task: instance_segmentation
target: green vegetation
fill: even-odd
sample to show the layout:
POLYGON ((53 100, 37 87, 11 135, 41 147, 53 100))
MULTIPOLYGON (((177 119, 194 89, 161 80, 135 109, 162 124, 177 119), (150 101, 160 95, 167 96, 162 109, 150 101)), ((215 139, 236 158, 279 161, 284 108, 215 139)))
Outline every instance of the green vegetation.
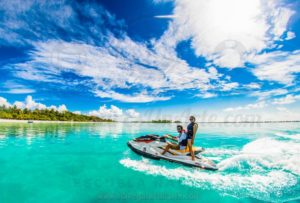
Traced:
POLYGON ((172 121, 170 120, 152 120, 151 123, 172 123, 172 121))
POLYGON ((175 123, 180 123, 182 122, 177 120, 175 121, 173 122, 175 123))
POLYGON ((1 106, 0 109, 0 118, 7 119, 28 120, 38 120, 59 121, 70 121, 91 122, 114 122, 110 119, 104 119, 94 116, 90 116, 78 114, 73 113, 68 111, 60 112, 56 111, 53 109, 45 109, 41 110, 35 109, 36 110, 23 109, 19 109, 15 106, 13 107, 9 107, 1 106))

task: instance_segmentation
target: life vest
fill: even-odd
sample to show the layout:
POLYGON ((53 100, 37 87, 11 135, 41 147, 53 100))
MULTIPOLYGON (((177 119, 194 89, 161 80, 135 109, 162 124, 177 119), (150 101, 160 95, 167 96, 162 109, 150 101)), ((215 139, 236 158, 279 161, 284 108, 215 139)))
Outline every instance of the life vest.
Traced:
POLYGON ((185 130, 183 129, 180 133, 179 139, 181 135, 182 136, 183 133, 186 134, 185 138, 180 141, 179 144, 181 146, 187 146, 187 143, 188 137, 185 130))
POLYGON ((194 134, 194 125, 197 123, 190 123, 187 127, 187 135, 190 140, 193 136, 194 134))

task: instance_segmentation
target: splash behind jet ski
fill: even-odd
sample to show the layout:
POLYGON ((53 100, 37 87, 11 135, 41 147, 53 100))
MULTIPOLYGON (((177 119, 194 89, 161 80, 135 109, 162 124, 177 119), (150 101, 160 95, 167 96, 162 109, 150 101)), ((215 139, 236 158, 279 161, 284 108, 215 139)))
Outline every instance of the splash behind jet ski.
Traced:
POLYGON ((145 135, 132 140, 128 141, 127 145, 136 153, 148 158, 159 160, 161 159, 182 164, 187 166, 196 167, 203 169, 212 170, 217 170, 216 164, 212 161, 199 154, 205 150, 202 148, 193 148, 195 155, 195 161, 192 161, 191 156, 189 150, 173 150, 171 149, 163 155, 161 154, 169 141, 165 137, 161 137, 157 135, 145 135))

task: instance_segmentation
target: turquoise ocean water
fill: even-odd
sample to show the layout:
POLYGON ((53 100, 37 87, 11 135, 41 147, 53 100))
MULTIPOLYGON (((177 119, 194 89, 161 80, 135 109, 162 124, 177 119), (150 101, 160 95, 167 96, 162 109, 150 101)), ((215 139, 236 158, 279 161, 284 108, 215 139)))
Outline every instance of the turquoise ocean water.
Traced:
POLYGON ((0 203, 21 202, 79 202, 87 203, 104 202, 208 202, 214 203, 219 202, 300 202, 300 123, 248 124, 201 124, 196 140, 196 145, 207 149, 204 155, 214 160, 218 165, 220 171, 207 171, 187 167, 164 161, 157 161, 143 158, 135 154, 127 147, 126 142, 134 137, 150 133, 161 134, 174 132, 176 124, 140 124, 118 123, 83 124, 0 124, 0 203))

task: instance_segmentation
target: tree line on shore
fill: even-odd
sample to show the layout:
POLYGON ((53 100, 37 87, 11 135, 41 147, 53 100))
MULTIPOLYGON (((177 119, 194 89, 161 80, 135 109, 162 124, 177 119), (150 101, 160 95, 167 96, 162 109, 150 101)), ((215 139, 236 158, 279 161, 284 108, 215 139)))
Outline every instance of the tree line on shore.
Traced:
POLYGON ((70 121, 91 122, 113 122, 113 120, 109 119, 99 118, 99 117, 80 114, 76 114, 69 111, 60 111, 62 112, 52 109, 37 109, 31 110, 26 108, 24 109, 20 109, 15 106, 9 107, 7 107, 3 105, 4 106, 0 106, 0 118, 5 119, 27 120, 37 120, 58 121, 70 121))

